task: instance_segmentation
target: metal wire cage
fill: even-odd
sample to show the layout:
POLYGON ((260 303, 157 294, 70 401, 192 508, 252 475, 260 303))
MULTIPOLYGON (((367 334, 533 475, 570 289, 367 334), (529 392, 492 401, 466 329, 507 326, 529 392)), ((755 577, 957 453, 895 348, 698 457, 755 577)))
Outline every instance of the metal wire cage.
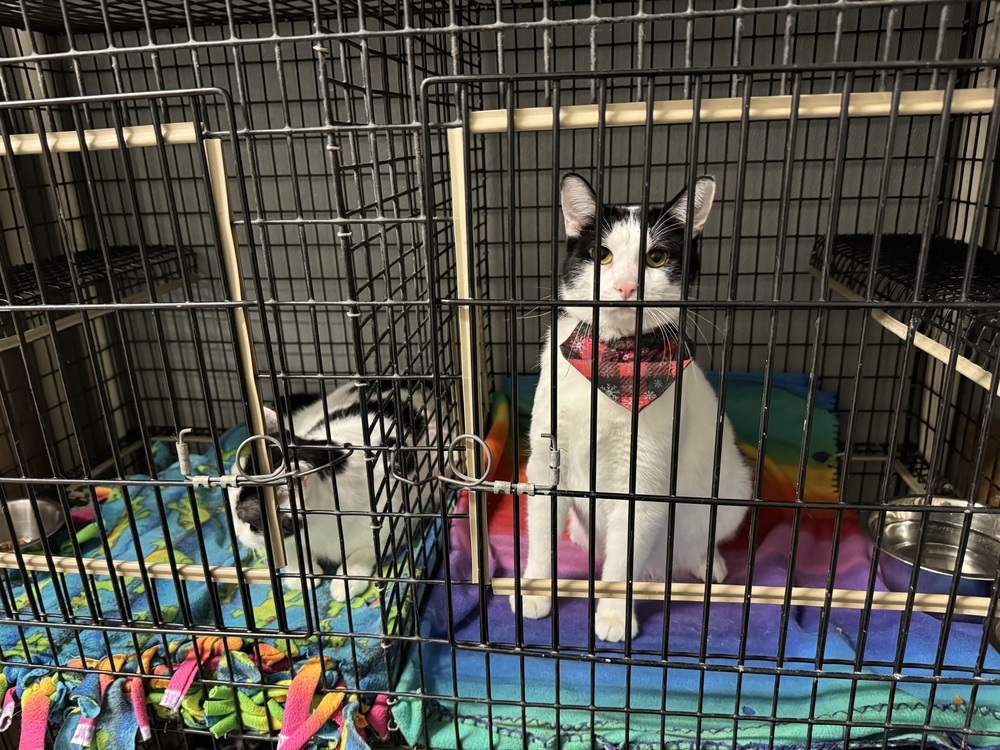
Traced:
MULTIPOLYGON (((3 34, 4 420, 4 520, 16 541, 26 519, 41 527, 53 514, 64 528, 28 546, 8 545, 5 554, 3 662, 23 705, 40 684, 71 684, 67 697, 100 671, 123 690, 144 690, 167 724, 186 728, 184 735, 152 735, 156 743, 186 743, 190 734, 278 734, 288 682, 310 663, 322 665, 322 686, 345 698, 369 683, 384 690, 401 668, 400 643, 414 631, 416 594, 405 583, 432 570, 434 532, 445 510, 436 488, 413 477, 433 475, 436 449, 428 434, 447 435, 455 419, 434 369, 448 363, 449 349, 437 346, 450 322, 428 317, 427 245, 417 220, 421 187, 412 117, 416 71, 445 56, 436 45, 393 39, 360 46, 342 31, 360 12, 333 8, 325 38, 315 38, 309 9, 297 8, 270 30, 289 41, 254 46, 249 57, 220 44, 225 17, 250 37, 264 33, 265 7, 232 18, 221 3, 201 19, 190 50, 165 51, 186 19, 185 8, 101 9, 66 4, 53 30, 49 8, 5 9, 3 34), (341 541, 309 534, 307 516, 318 517, 300 501, 282 521, 277 496, 299 497, 310 475, 297 460, 301 451, 318 449, 279 428, 277 454, 245 436, 272 433, 264 409, 345 386, 396 425, 393 438, 361 408, 352 439, 327 434, 320 442, 357 467, 341 492, 355 502, 345 511, 336 499, 317 513, 335 522, 341 541), (311 551, 351 542, 350 534, 368 536, 382 562, 349 607, 335 600, 348 583, 345 567, 317 568, 311 551), (240 521, 226 495, 231 487, 260 488, 265 546, 252 551, 236 536, 240 521), (268 710, 257 713, 228 689, 238 681, 268 710), (201 678, 191 691, 184 683, 184 659, 201 678), (290 520, 298 551, 288 557, 283 540, 290 520), (125 51, 147 45, 142 31, 156 36, 157 53, 125 51), (41 666, 47 677, 18 678, 31 664, 41 666), (238 457, 253 453, 253 470, 240 474, 238 457), (419 413, 405 436, 399 413, 419 413), (204 700, 223 703, 207 720, 204 700)), ((67 721, 53 719, 53 733, 81 719, 71 711, 67 721)), ((70 705, 56 698, 52 713, 70 705)))
MULTIPOLYGON (((156 747, 361 740, 420 747, 1000 746, 996 598, 1000 537, 989 539, 1000 501, 1000 314, 997 3, 868 0, 864 2, 344 2, 60 3, 0 3, 0 328, 0 526, 12 530, 21 506, 39 526, 51 510, 65 528, 0 552, 0 662, 23 707, 21 744, 40 735, 28 698, 46 694, 50 738, 79 731, 96 674, 109 677, 96 705, 130 694, 154 713, 156 747), (678 325, 699 369, 714 372, 719 409, 704 418, 714 428, 728 412, 755 480, 746 522, 725 552, 729 576, 713 584, 673 577, 669 537, 662 580, 602 581, 595 508, 606 497, 630 508, 622 555, 631 561, 638 503, 695 500, 719 514, 718 467, 711 497, 683 498, 675 446, 671 481, 652 497, 636 493, 638 439, 630 438, 627 486, 571 488, 525 476, 522 467, 536 434, 528 410, 548 328, 556 324, 565 247, 558 181, 569 170, 588 176, 600 204, 659 205, 703 174, 715 176, 715 206, 697 247, 682 250, 678 325), (941 497, 966 567, 929 594, 917 572, 890 582, 886 511, 915 514, 913 555, 934 553, 941 497), (582 551, 554 532, 552 577, 523 576, 527 505, 573 495, 591 504, 582 551), (268 410, 344 386, 358 398, 359 441, 332 433, 312 442, 269 424, 268 410), (305 504, 303 456, 317 448, 357 460, 357 481, 334 470, 330 507, 305 504), (366 575, 311 563, 311 553, 352 541, 370 536, 379 564, 366 575), (248 551, 227 494, 234 486, 258 491, 264 547, 248 551), (642 627, 616 643, 594 635, 599 605, 620 598, 642 627), (526 619, 524 595, 553 595, 551 616, 526 619), (327 696, 315 705, 295 703, 303 685, 327 696), (972 549, 983 537, 987 572, 974 570, 972 549), (336 601, 335 591, 362 582, 350 605, 336 601), (253 454, 254 470, 240 474, 233 461, 253 454), (876 521, 866 539, 857 516, 876 521), (388 420, 410 432, 387 435, 388 420)), ((598 445, 598 427, 555 429, 557 451, 598 445)), ((605 396, 590 388, 592 415, 605 396)))

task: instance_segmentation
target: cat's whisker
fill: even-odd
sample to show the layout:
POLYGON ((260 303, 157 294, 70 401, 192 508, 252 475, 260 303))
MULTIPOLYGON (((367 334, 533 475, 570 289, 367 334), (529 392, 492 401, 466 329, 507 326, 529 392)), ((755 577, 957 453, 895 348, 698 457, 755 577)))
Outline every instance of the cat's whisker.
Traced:
POLYGON ((683 228, 684 222, 671 214, 662 215, 653 226, 649 229, 649 233, 656 242, 662 241, 669 232, 679 228, 683 228))
POLYGON ((692 311, 688 311, 688 315, 707 345, 711 344, 709 340, 705 335, 698 323, 700 321, 713 328, 720 336, 725 336, 721 328, 703 315, 692 311))
MULTIPOLYGON (((551 308, 542 309, 539 305, 535 307, 531 308, 521 315, 516 316, 516 319, 520 320, 524 320, 542 317, 551 313, 551 308), (541 311, 536 314, 535 315, 536 311, 541 311)), ((552 300, 551 293, 542 297, 539 297, 539 301, 552 300)))
MULTIPOLYGON (((710 342, 708 338, 704 333, 698 324, 697 320, 692 318, 691 322, 695 330, 696 334, 698 334, 702 340, 706 345, 710 345, 710 342)), ((695 340, 697 343, 697 335, 695 340)))
POLYGON ((534 312, 541 309, 536 307, 521 315, 516 316, 516 320, 525 320, 541 318, 550 315, 551 311, 548 309, 542 310, 536 313, 534 312))
POLYGON ((522 287, 526 290, 530 286, 534 287, 537 292, 549 292, 548 296, 539 299, 551 299, 551 288, 547 285, 543 287, 540 282, 532 282, 532 280, 522 280, 522 287))

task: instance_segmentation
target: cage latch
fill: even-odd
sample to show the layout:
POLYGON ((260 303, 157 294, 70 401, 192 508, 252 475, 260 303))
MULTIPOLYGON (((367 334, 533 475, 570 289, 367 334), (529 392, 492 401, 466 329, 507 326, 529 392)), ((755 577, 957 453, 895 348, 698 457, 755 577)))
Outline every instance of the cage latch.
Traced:
POLYGON ((483 487, 487 489, 494 494, 527 495, 534 495, 536 491, 536 485, 532 483, 522 482, 515 483, 504 481, 495 481, 493 482, 484 483, 483 487))
POLYGON ((181 474, 196 488, 233 488, 243 484, 266 484, 285 479, 289 474, 283 459, 268 475, 253 475, 245 472, 238 458, 247 447, 255 440, 261 439, 276 445, 280 451, 281 445, 273 436, 251 436, 244 440, 237 449, 234 464, 235 473, 217 476, 193 474, 190 456, 190 448, 185 438, 192 432, 192 428, 185 428, 179 432, 176 443, 178 466, 181 474))
POLYGON ((448 462, 452 477, 442 476, 438 478, 442 481, 466 489, 483 490, 495 494, 527 495, 531 496, 537 494, 538 490, 553 490, 557 488, 560 478, 561 452, 558 448, 556 439, 554 435, 546 433, 541 436, 549 439, 549 485, 543 485, 527 482, 515 482, 496 480, 490 481, 486 479, 492 471, 493 461, 492 451, 483 439, 471 434, 458 435, 447 447, 448 462), (458 444, 463 441, 470 441, 477 444, 482 450, 486 465, 480 475, 474 476, 465 473, 457 460, 458 444))

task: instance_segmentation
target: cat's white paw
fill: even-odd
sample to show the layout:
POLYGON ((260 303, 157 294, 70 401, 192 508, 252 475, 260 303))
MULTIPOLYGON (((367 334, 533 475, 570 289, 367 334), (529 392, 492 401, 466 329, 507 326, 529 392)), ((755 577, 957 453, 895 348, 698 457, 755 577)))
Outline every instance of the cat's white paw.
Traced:
MULTIPOLYGON (((728 575, 728 567, 722 555, 716 549, 713 556, 712 579, 713 583, 722 583, 728 575)), ((703 581, 707 580, 708 568, 708 563, 707 556, 702 555, 691 571, 694 576, 703 581)))
MULTIPOLYGON (((609 642, 620 642, 626 639, 626 626, 627 620, 624 601, 616 600, 602 600, 598 605, 595 615, 595 634, 599 639, 609 642)), ((639 632, 638 622, 633 613, 631 620, 631 634, 633 638, 637 637, 639 632)))
MULTIPOLYGON (((521 611, 524 617, 528 619, 541 619, 549 615, 551 608, 551 597, 547 596, 523 596, 520 601, 521 611)), ((517 596, 511 595, 509 599, 512 612, 517 613, 517 596)))
POLYGON ((367 580, 349 579, 346 582, 346 586, 344 580, 337 579, 330 582, 330 592, 332 600, 342 603, 346 603, 355 597, 359 596, 367 590, 371 582, 367 580))
MULTIPOLYGON (((302 579, 298 577, 299 575, 297 572, 293 575, 289 575, 282 578, 282 582, 287 589, 294 590, 301 590, 302 586, 302 579)), ((287 573, 291 573, 291 571, 286 571, 287 573)))
POLYGON ((712 578, 714 583, 722 583, 728 575, 728 567, 723 557, 716 551, 714 558, 713 565, 712 578))

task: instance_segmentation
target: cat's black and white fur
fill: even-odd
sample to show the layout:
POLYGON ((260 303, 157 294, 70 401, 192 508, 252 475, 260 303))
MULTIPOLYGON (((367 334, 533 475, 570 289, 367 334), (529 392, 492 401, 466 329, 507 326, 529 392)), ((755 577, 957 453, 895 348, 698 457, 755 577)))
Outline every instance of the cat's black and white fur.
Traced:
MULTIPOLYGON (((370 393, 363 403, 357 387, 351 383, 333 391, 324 399, 317 395, 297 395, 284 405, 282 417, 291 442, 299 447, 292 468, 304 473, 323 466, 318 472, 303 475, 297 485, 303 490, 295 505, 308 513, 299 516, 302 538, 308 537, 308 548, 315 572, 325 563, 335 567, 335 573, 350 578, 346 583, 336 578, 329 583, 332 599, 343 602, 367 590, 377 564, 371 513, 371 491, 379 498, 376 513, 386 510, 385 465, 381 457, 367 462, 364 451, 344 446, 365 446, 364 421, 369 425, 372 447, 409 443, 426 428, 415 398, 404 392, 403 403, 396 405, 390 393, 370 393), (361 511, 369 515, 337 515, 307 511, 361 511), (370 486, 368 476, 369 466, 374 476, 370 486)), ((264 547, 262 507, 256 486, 245 485, 227 490, 237 536, 242 545, 253 548, 264 547)), ((287 572, 299 574, 298 559, 288 486, 282 485, 276 488, 285 543, 287 572)), ((265 407, 268 433, 278 438, 278 414, 265 407)), ((252 451, 244 451, 240 458, 245 468, 253 462, 252 451)), ((299 585, 299 578, 290 577, 283 579, 291 587, 299 585)), ((379 547, 386 544, 380 529, 379 547)))
MULTIPOLYGON (((686 189, 664 206, 651 209, 647 218, 646 255, 640 259, 641 218, 639 206, 602 205, 602 227, 596 227, 597 198, 587 181, 571 173, 561 180, 561 204, 568 241, 559 294, 562 300, 594 301, 595 258, 601 261, 598 300, 636 300, 640 273, 644 273, 644 302, 643 331, 678 327, 678 309, 669 304, 681 299, 683 246, 689 200, 686 189)), ((581 322, 593 323, 593 310, 587 307, 561 307, 556 331, 550 331, 541 354, 541 371, 532 413, 528 483, 548 484, 549 442, 541 435, 552 432, 551 381, 557 379, 559 447, 562 451, 560 490, 590 490, 590 465, 596 461, 596 489, 619 493, 628 491, 632 443, 632 412, 592 388, 592 383, 557 352, 554 373, 550 348, 561 344, 581 322), (589 444, 592 397, 597 399, 596 447, 589 444)), ((709 550, 710 510, 708 505, 677 504, 674 529, 669 529, 668 502, 637 501, 634 514, 633 571, 627 571, 628 503, 609 499, 596 500, 595 543, 603 581, 662 580, 665 572, 667 538, 673 538, 673 570, 705 579, 710 553, 713 559, 713 580, 722 581, 728 572, 717 549, 709 550)), ((700 368, 693 362, 684 370, 679 430, 674 425, 676 383, 639 413, 636 447, 636 495, 665 496, 670 491, 671 449, 675 433, 679 435, 676 495, 691 497, 712 497, 718 398, 700 368)), ((588 500, 538 495, 528 498, 528 557, 523 576, 538 579, 551 578, 551 504, 556 501, 555 527, 561 530, 569 514, 571 539, 584 546, 588 545, 588 500)), ((719 498, 746 500, 752 496, 751 473, 737 447, 728 418, 722 426, 719 498)), ((610 642, 625 640, 627 627, 637 636, 638 624, 634 615, 628 623, 624 599, 602 599, 596 607, 595 634, 610 642)), ((697 269, 697 243, 712 206, 716 185, 711 177, 697 178, 690 219, 689 279, 697 269)), ((636 335, 636 307, 601 307, 599 337, 604 341, 636 335)), ((731 539, 742 523, 747 507, 719 506, 715 523, 715 544, 731 539)), ((539 619, 549 614, 552 600, 547 596, 524 596, 520 604, 525 617, 539 619)))

